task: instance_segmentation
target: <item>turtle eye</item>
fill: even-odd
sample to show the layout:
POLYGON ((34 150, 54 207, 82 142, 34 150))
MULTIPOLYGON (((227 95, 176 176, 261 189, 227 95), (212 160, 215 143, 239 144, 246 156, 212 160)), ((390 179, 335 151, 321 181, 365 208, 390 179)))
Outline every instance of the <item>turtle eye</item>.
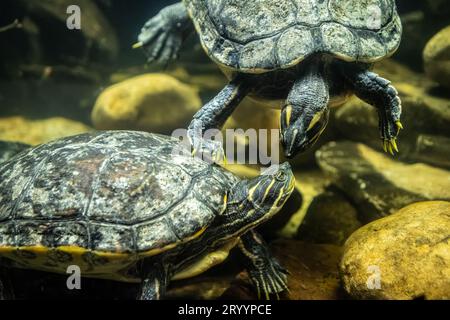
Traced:
POLYGON ((283 172, 281 171, 277 173, 275 177, 275 179, 281 182, 284 182, 286 179, 286 174, 283 172))

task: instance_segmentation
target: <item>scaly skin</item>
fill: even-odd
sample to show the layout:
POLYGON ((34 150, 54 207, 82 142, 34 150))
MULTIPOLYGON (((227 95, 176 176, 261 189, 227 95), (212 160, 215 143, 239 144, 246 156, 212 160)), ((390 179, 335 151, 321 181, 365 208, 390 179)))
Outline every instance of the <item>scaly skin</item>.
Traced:
POLYGON ((271 295, 275 295, 278 300, 280 299, 279 293, 288 290, 287 281, 287 277, 289 273, 278 261, 271 253, 267 245, 259 234, 254 231, 251 231, 240 238, 239 248, 246 258, 246 264, 250 279, 257 292, 258 299, 264 298, 269 301, 271 295))
POLYGON ((391 84, 391 82, 370 71, 366 68, 354 64, 340 63, 339 68, 341 73, 358 97, 364 101, 375 107, 378 111, 380 136, 382 140, 384 151, 394 155, 394 152, 399 152, 396 140, 399 133, 403 126, 400 120, 402 110, 401 105, 401 101, 397 91, 391 84))
POLYGON ((157 15, 146 22, 138 38, 138 42, 132 48, 137 48, 142 47, 148 59, 149 63, 154 62, 165 65, 169 64, 169 61, 177 58, 181 47, 185 38, 194 31, 194 29, 185 6, 181 3, 177 3, 161 10, 157 15))

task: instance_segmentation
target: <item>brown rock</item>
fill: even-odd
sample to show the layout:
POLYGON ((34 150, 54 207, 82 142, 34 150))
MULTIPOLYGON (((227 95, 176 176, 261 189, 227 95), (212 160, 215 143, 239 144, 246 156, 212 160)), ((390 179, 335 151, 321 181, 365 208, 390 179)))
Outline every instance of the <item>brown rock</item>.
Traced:
POLYGON ((407 206, 395 214, 372 223, 363 227, 353 234, 345 244, 343 257, 340 266, 343 283, 346 291, 353 297, 359 299, 413 299, 417 298, 432 299, 450 299, 450 202, 437 201, 417 203, 407 206))
POLYGON ((67 119, 58 117, 40 120, 29 120, 22 117, 9 117, 0 119, 0 140, 19 142, 34 145, 45 143, 55 139, 87 132, 91 130, 91 128, 81 123, 67 119))
POLYGON ((327 191, 316 196, 309 207, 303 222, 298 230, 297 239, 308 242, 320 244, 333 244, 341 246, 349 236, 362 225, 358 220, 358 215, 357 211, 351 203, 337 190, 332 190, 330 187, 327 191))
POLYGON ((407 164, 396 161, 391 157, 376 151, 362 144, 342 141, 329 143, 317 152, 318 163, 321 168, 339 188, 356 206, 360 214, 359 218, 364 222, 374 220, 393 213, 405 206, 415 202, 427 200, 450 200, 450 172, 423 164, 407 164))
POLYGON ((437 33, 427 44, 424 50, 423 54, 425 71, 430 78, 445 87, 450 88, 450 25, 437 33))
MULTIPOLYGON (((339 279, 338 269, 338 265, 341 254, 341 247, 330 245, 314 245, 292 240, 278 240, 271 245, 273 253, 288 270, 291 274, 288 278, 288 284, 290 293, 285 293, 281 298, 291 300, 333 300, 342 298, 339 279)), ((246 272, 243 272, 225 293, 222 297, 224 299, 257 299, 256 294, 252 288, 246 272)))
POLYGON ((129 79, 108 88, 99 96, 92 112, 92 120, 96 129, 122 129, 141 130, 167 134, 171 134, 173 130, 186 127, 194 114, 202 105, 201 101, 196 90, 189 86, 184 84, 172 77, 164 74, 146 74, 129 79))

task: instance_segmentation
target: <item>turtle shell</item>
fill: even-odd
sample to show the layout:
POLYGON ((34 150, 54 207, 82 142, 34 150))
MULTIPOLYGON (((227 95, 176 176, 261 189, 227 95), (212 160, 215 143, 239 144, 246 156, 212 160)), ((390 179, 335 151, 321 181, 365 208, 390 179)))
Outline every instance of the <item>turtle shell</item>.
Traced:
POLYGON ((225 0, 184 0, 206 52, 218 64, 230 69, 250 73, 262 73, 281 68, 290 68, 301 62, 310 55, 316 53, 325 53, 350 62, 373 63, 393 54, 401 42, 402 26, 394 0, 225 0))
POLYGON ((218 166, 184 154, 178 140, 170 137, 147 133, 124 131, 111 131, 79 135, 36 147, 0 165, 0 257, 6 257, 26 267, 64 273, 68 263, 81 266, 85 275, 124 280, 110 274, 125 269, 141 258, 152 256, 176 247, 199 236, 216 216, 225 210, 224 197, 231 186, 238 182, 238 178, 218 166))

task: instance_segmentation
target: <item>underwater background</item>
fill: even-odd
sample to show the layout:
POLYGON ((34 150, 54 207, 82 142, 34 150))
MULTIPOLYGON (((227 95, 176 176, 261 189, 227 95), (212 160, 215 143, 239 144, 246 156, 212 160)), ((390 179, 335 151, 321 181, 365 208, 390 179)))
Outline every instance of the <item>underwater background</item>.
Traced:
MULTIPOLYGON (((394 56, 377 64, 373 70, 394 83, 403 102, 402 131, 398 140, 400 152, 394 156, 384 153, 378 131, 378 117, 375 109, 355 98, 343 106, 332 110, 328 127, 318 142, 312 149, 290 161, 296 173, 297 190, 281 213, 261 230, 276 255, 290 271, 288 299, 450 299, 450 8, 448 0, 396 0, 403 24, 403 38, 400 48, 394 56)), ((178 1, 132 0, 1 0, 0 8, 0 140, 37 145, 59 138, 98 129, 128 129, 170 134, 174 129, 186 127, 197 110, 223 88, 227 79, 203 51, 196 36, 189 38, 178 59, 167 66, 147 65, 143 51, 131 49, 143 24, 164 7, 178 1), (81 30, 66 29, 66 7, 75 3, 82 8, 81 30), (21 27, 8 26, 17 19, 21 27)), ((97 298, 134 299, 137 288, 133 285, 90 279, 83 280, 83 290, 65 290, 66 277, 24 270, 14 270, 7 275, 14 284, 16 298, 97 298)), ((171 299, 255 299, 247 276, 233 256, 226 263, 196 278, 172 283, 167 296, 171 299)), ((225 128, 278 128, 279 111, 260 107, 247 99, 226 124, 225 128)), ((260 174, 256 166, 232 165, 229 169, 245 178, 260 174)), ((244 138, 236 143, 246 143, 244 138)))

